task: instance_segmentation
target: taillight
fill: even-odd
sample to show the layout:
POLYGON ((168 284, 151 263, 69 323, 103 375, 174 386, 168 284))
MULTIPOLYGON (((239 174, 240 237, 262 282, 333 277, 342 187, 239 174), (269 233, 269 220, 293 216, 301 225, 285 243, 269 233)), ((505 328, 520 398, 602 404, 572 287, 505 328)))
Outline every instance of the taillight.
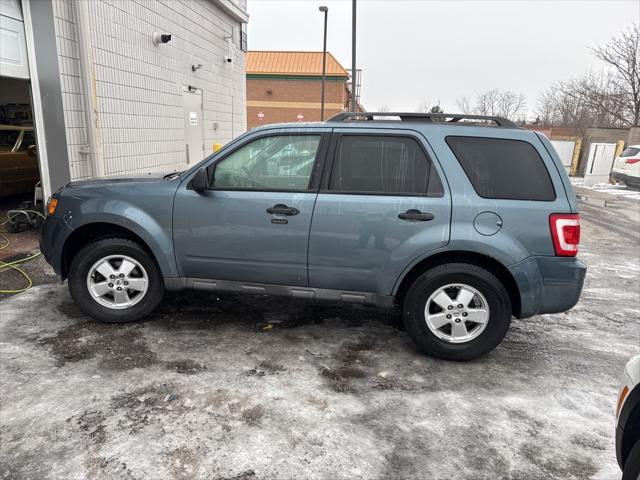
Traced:
POLYGON ((637 158, 626 158, 625 161, 626 164, 634 164, 640 162, 640 157, 635 157, 637 158))
POLYGON ((625 385, 621 391, 619 395, 618 401, 616 407, 616 418, 619 417, 624 401, 628 395, 629 391, 629 388, 625 385))
POLYGON ((578 252, 578 247, 580 239, 580 218, 578 214, 550 214, 550 228, 556 256, 576 256, 578 252))

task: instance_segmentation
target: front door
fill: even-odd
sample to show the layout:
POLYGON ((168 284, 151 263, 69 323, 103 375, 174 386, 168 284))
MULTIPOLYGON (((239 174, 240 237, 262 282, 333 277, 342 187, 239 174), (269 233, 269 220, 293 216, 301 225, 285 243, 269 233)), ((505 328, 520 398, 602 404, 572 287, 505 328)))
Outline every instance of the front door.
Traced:
POLYGON ((396 280, 407 266, 430 251, 445 245, 449 242, 451 199, 440 171, 430 159, 421 136, 399 135, 395 131, 352 129, 337 129, 332 167, 323 180, 314 211, 309 247, 309 275, 310 287, 355 291, 375 292, 383 295, 390 295, 396 280))
POLYGON ((204 157, 204 134, 203 115, 202 92, 201 90, 190 87, 183 90, 183 100, 185 120, 185 143, 186 163, 189 164, 200 162, 204 157))
POLYGON ((308 286, 307 265, 307 249, 310 224, 317 193, 317 170, 328 139, 327 130, 313 129, 299 129, 294 133, 258 133, 246 142, 208 167, 210 178, 210 189, 204 192, 190 191, 183 182, 176 196, 174 208, 174 237, 176 254, 182 276, 187 277, 297 286, 308 286))

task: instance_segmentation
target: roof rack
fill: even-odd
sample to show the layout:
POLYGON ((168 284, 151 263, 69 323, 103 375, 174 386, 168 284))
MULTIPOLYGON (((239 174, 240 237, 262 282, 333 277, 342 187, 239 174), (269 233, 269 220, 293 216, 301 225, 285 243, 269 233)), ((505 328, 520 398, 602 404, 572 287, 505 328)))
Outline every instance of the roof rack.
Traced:
POLYGON ((373 121, 375 117, 398 117, 404 122, 421 120, 427 122, 432 122, 436 120, 447 123, 457 123, 463 119, 490 121, 494 122, 497 126, 507 128, 519 128, 515 123, 505 118, 496 116, 438 113, 418 113, 396 112, 341 112, 326 120, 328 122, 339 122, 354 118, 363 118, 367 121, 373 121))

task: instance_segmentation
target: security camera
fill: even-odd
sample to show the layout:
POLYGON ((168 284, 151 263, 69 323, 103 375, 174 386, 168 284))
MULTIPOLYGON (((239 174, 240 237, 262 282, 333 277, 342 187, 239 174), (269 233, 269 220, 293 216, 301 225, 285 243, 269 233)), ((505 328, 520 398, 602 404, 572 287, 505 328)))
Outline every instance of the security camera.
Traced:
POLYGON ((171 41, 173 35, 169 34, 162 34, 155 32, 154 32, 152 36, 152 40, 154 44, 154 45, 158 46, 160 44, 165 44, 171 41))
POLYGON ((227 63, 232 63, 233 61, 232 57, 228 55, 227 54, 224 58, 227 63))

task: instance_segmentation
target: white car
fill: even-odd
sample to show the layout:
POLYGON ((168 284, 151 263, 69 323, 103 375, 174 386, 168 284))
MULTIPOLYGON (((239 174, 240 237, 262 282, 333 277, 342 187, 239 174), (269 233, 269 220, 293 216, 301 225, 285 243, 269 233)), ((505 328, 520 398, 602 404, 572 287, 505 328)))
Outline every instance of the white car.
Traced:
POLYGON ((640 186, 640 145, 630 145, 632 146, 627 146, 620 156, 615 159, 611 175, 613 179, 623 182, 630 186, 640 186))
POLYGON ((624 377, 616 408, 616 451, 618 463, 623 472, 622 480, 640 480, 640 355, 631 359, 626 365, 624 377))

